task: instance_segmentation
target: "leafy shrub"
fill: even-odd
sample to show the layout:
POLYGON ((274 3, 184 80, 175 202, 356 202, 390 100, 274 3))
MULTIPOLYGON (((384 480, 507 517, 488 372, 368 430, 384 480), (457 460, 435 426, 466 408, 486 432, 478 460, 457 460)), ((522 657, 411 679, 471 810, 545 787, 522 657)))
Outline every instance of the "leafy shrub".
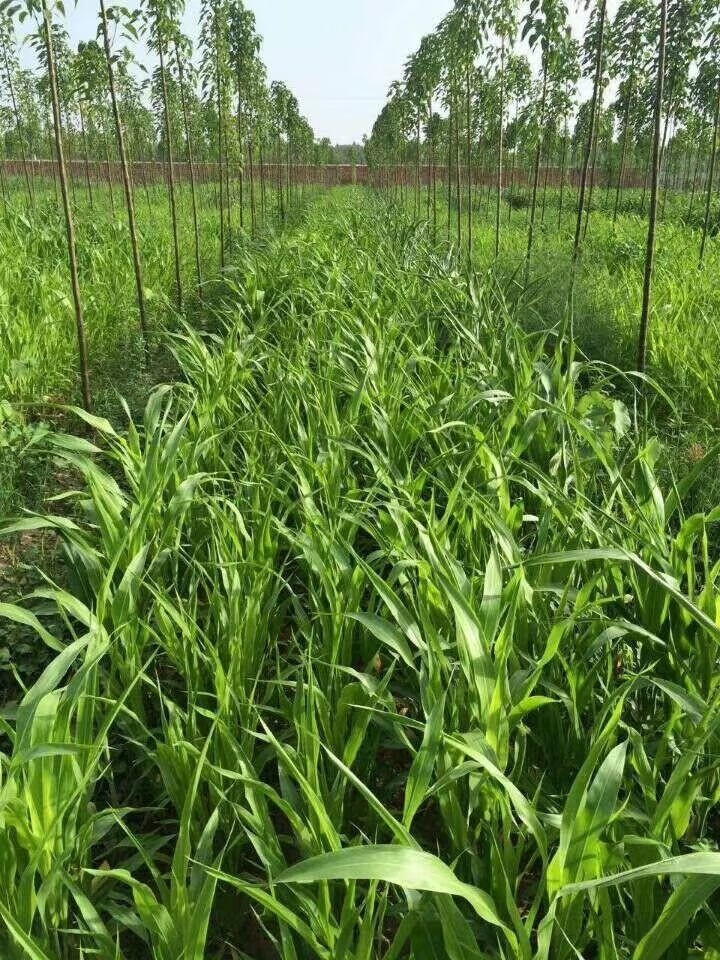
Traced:
POLYGON ((531 203, 531 196, 530 192, 524 189, 514 188, 508 188, 504 194, 504 198, 511 208, 515 210, 526 209, 530 207, 531 203))

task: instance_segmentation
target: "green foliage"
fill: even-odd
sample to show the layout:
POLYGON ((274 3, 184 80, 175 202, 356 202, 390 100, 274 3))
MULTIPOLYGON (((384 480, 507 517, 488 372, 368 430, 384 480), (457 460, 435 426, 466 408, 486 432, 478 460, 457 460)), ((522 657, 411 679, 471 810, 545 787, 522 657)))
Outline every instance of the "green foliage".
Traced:
POLYGON ((566 341, 526 330, 494 278, 462 273, 400 207, 370 194, 347 190, 320 198, 292 228, 239 248, 214 301, 214 333, 188 327, 172 339, 183 381, 152 392, 143 416, 122 429, 78 411, 94 442, 47 432, 38 447, 79 472, 75 517, 30 515, 3 532, 52 529, 64 544, 72 587, 43 586, 20 613, 55 657, 4 723, 0 947, 4 956, 63 960, 77 950, 104 958, 282 958, 469 957, 660 957, 668 947, 685 956, 717 947, 711 911, 719 882, 711 826, 718 784, 718 567, 708 553, 718 513, 687 513, 684 506, 714 461, 711 455, 676 483, 661 481, 659 442, 640 433, 602 365, 569 358, 566 341), (65 627, 45 627, 50 610, 65 627))

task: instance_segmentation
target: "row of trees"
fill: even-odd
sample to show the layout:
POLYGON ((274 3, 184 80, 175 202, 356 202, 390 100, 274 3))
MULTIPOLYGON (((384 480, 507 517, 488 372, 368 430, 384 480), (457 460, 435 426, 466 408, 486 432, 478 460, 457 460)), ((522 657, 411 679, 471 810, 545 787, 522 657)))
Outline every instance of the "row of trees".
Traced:
MULTIPOLYGON (((528 211, 526 275, 530 265, 538 220, 546 218, 548 184, 560 186, 556 201, 558 224, 574 204, 573 266, 578 262, 590 221, 594 192, 601 181, 610 198, 613 220, 623 208, 649 217, 648 264, 642 330, 647 331, 655 226, 673 188, 687 192, 687 216, 701 221, 700 261, 704 256, 710 224, 720 120, 720 6, 716 0, 621 0, 612 18, 606 0, 586 0, 587 21, 583 36, 573 36, 567 0, 456 0, 452 9, 407 61, 402 80, 394 83, 365 148, 369 160, 388 181, 391 166, 401 162, 415 167, 414 204, 418 214, 423 206, 421 183, 426 182, 427 214, 437 232, 437 204, 441 178, 454 219, 458 245, 473 246, 473 208, 478 204, 474 182, 480 169, 486 174, 488 204, 494 187, 495 251, 497 256, 504 221, 502 200, 508 189, 523 184, 528 211), (641 187, 640 195, 623 196, 625 185, 641 187), (591 94, 581 103, 581 90, 591 94), (578 191, 568 196, 569 184, 578 191)), ((646 335, 642 333, 637 364, 644 367, 646 335)))
MULTIPOLYGON (((73 49, 65 25, 60 20, 52 26, 67 157, 82 162, 86 154, 93 161, 117 162, 119 157, 113 131, 113 116, 109 95, 102 38, 80 42, 73 49)), ((13 17, 0 17, 0 158, 21 161, 24 153, 28 158, 49 159, 54 155, 52 113, 46 74, 21 65, 13 17)), ((161 162, 166 159, 165 133, 156 109, 162 98, 162 83, 159 69, 150 70, 135 55, 134 43, 127 43, 119 49, 115 69, 116 90, 126 133, 128 152, 134 161, 161 162)), ((217 159, 217 105, 203 94, 200 71, 191 61, 192 47, 183 49, 183 78, 181 83, 174 45, 168 53, 166 82, 171 122, 173 154, 182 159, 186 156, 185 114, 189 122, 195 163, 211 163, 217 159)), ((255 152, 258 157, 261 143, 270 157, 272 128, 278 123, 271 113, 278 102, 267 83, 256 78, 247 94, 255 114, 255 152)), ((364 163, 363 144, 334 145, 328 137, 301 144, 306 148, 297 160, 318 165, 364 163)), ((237 154, 235 137, 228 140, 229 148, 237 154)), ((115 20, 115 10, 108 4, 109 21, 115 20)), ((135 17, 135 28, 138 32, 142 23, 135 17)))
POLYGON ((72 50, 65 30, 63 0, 2 0, 0 7, 0 63, 4 159, 17 159, 22 169, 29 204, 35 204, 36 187, 32 157, 53 158, 57 190, 64 212, 77 333, 83 404, 91 410, 88 346, 78 268, 72 189, 67 159, 84 160, 88 201, 93 204, 91 160, 119 163, 136 284, 139 324, 146 345, 148 333, 141 250, 136 221, 132 160, 160 160, 165 166, 173 240, 175 298, 182 310, 187 280, 182 274, 178 222, 176 162, 181 158, 189 168, 195 250, 195 289, 202 298, 203 280, 196 167, 199 160, 215 163, 219 222, 219 265, 224 266, 229 238, 237 228, 255 231, 271 211, 284 220, 293 197, 292 166, 312 162, 328 145, 317 141, 292 92, 281 82, 268 83, 254 16, 241 0, 202 0, 197 58, 191 39, 180 30, 185 0, 141 0, 137 11, 98 0, 98 36, 72 50), (26 40, 35 51, 38 69, 33 71, 20 67, 16 26, 30 27, 26 40), (149 69, 134 59, 133 48, 142 40, 153 61, 149 69), (268 170, 272 170, 273 185, 266 184, 268 170))

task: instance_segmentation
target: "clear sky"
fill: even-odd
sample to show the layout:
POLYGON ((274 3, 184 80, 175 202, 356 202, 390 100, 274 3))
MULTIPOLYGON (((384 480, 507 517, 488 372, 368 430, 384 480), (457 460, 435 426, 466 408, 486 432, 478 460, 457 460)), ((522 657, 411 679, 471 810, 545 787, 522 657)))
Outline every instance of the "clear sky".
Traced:
MULTIPOLYGON (((271 80, 282 80, 292 89, 318 137, 326 136, 338 144, 358 141, 369 131, 383 104, 390 83, 400 77, 405 59, 416 49, 421 37, 432 30, 452 6, 452 0, 247 0, 257 17, 258 29, 263 38, 262 56, 271 80)), ((72 42, 95 36, 99 0, 78 0, 76 10, 67 2, 72 42)), ((200 0, 187 0, 186 33, 197 39, 200 0)))

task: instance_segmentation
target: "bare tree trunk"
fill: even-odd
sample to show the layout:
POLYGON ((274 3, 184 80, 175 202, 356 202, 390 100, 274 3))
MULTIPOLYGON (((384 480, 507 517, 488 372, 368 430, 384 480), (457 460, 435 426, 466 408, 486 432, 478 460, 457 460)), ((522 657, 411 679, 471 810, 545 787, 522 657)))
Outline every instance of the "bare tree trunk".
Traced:
POLYGON ((654 111, 654 132, 652 150, 651 177, 651 195, 643 292, 643 297, 639 331, 637 358, 637 369, 643 373, 646 367, 649 321, 652 293, 652 284, 659 187, 663 93, 664 87, 668 0, 661 0, 661 17, 658 50, 658 61, 654 111))
POLYGON ((660 205, 660 211, 659 215, 661 220, 665 220, 665 213, 668 194, 670 190, 671 184, 670 170, 672 166, 675 142, 674 137, 670 142, 666 154, 664 141, 661 151, 661 163, 665 160, 665 168, 664 187, 662 191, 662 201, 660 205))
MULTIPOLYGON (((66 149, 66 171, 70 184, 72 195, 72 203, 77 206, 76 184, 73 167, 72 140, 72 131, 70 121, 69 108, 65 109, 65 121, 67 138, 66 149)), ((60 97, 60 91, 58 87, 58 94, 60 97)))
POLYGON ((220 250, 220 259, 221 271, 225 266, 225 217, 224 194, 223 171, 223 138, 222 105, 221 80, 220 71, 218 62, 217 77, 217 97, 218 119, 218 170, 219 180, 220 250))
POLYGON ((460 122, 458 113, 456 111, 455 138, 455 152, 456 162, 455 166, 456 180, 457 218, 457 243, 459 252, 462 242, 462 207, 461 184, 460 155, 460 122))
POLYGON ((628 95, 623 120, 623 127, 621 151, 613 215, 613 223, 615 224, 617 220, 623 178, 624 174, 627 151, 627 146, 629 131, 629 116, 632 93, 632 88, 628 95))
POLYGON ((0 161, 0 190, 2 193, 3 207, 5 216, 7 217, 8 211, 8 191, 5 173, 5 158, 3 157, 0 161))
POLYGON ((418 107, 418 113, 416 121, 416 130, 415 145, 416 149, 415 168, 415 183, 414 206, 414 214, 415 218, 419 218, 420 214, 420 183, 421 177, 420 173, 421 169, 421 126, 420 111, 418 107))
POLYGON ((686 146, 685 151, 684 162, 681 180, 679 185, 681 192, 685 193, 688 189, 692 164, 692 151, 686 146))
POLYGON ((564 204, 564 192, 566 175, 567 157, 567 150, 569 131, 568 118, 566 113, 564 120, 563 143, 561 157, 560 188, 558 210, 558 232, 561 228, 563 210, 564 204))
POLYGON ((232 241, 233 226, 232 225, 232 198, 230 168, 230 149, 228 143, 228 127, 224 124, 223 129, 224 157, 225 195, 227 216, 226 217, 226 231, 229 243, 232 241))
POLYGON ((699 145, 695 151, 695 160, 692 177, 690 198, 687 215, 689 220, 692 216, 692 215, 697 187, 697 182, 702 151, 699 145))
POLYGON ((195 171, 195 167, 192 146, 192 141, 182 63, 182 59, 176 45, 176 58, 178 66, 178 76, 183 116, 190 181, 196 267, 197 287, 198 298, 202 301, 202 273, 200 249, 200 240, 195 171))
MULTIPOLYGON (((427 174, 426 207, 426 218, 429 224, 431 222, 432 210, 432 159, 429 139, 430 128, 428 125, 428 151, 427 174)), ((431 123, 432 114, 430 105, 428 116, 430 119, 429 123, 431 123)))
POLYGON ((481 183, 483 178, 487 181, 484 185, 485 189, 484 216, 489 220, 490 212, 490 206, 493 190, 491 170, 496 174, 494 166, 490 163, 487 150, 483 154, 481 166, 481 183))
POLYGON ((94 208, 92 188, 89 167, 89 157, 86 130, 85 126, 84 115, 81 102, 79 100, 79 112, 81 127, 81 134, 83 143, 84 161, 84 165, 87 189, 88 191, 89 203, 91 210, 94 208))
POLYGON ((261 137, 259 147, 260 180, 261 206, 261 217, 263 225, 266 223, 266 202, 265 164, 264 155, 264 145, 262 135, 261 137))
MULTIPOLYGON (((183 297, 181 277, 180 257, 176 202, 174 167, 168 97, 166 72, 165 68, 163 40, 159 39, 158 46, 163 106, 165 140, 166 142, 168 180, 173 238, 175 275, 178 308, 181 312, 183 308, 183 297)), ((158 35, 161 31, 160 24, 158 26, 158 35)))
POLYGON ((238 89, 237 106, 237 116, 236 120, 237 126, 238 150, 239 158, 239 176, 238 180, 239 188, 239 207, 240 229, 244 230, 244 173, 243 168, 245 151, 242 125, 243 121, 241 93, 241 79, 238 75, 237 82, 238 89))
POLYGON ((289 210, 291 203, 291 134, 289 126, 288 127, 286 137, 287 137, 286 144, 286 208, 289 210))
POLYGON ((278 134, 275 147, 276 181, 276 189, 278 194, 279 214, 281 222, 284 223, 286 215, 284 197, 284 191, 282 179, 282 152, 280 135, 278 134))
POLYGON ((652 158, 650 157, 645 167, 643 183, 643 188, 641 200, 641 216, 645 216, 645 203, 648 186, 648 182, 650 178, 652 158))
POLYGON ((428 104, 428 140, 429 150, 428 171, 429 175, 428 186, 428 206, 432 205, 432 231, 433 243, 437 243, 437 196, 436 181, 435 158, 435 134, 433 120, 432 98, 428 104))
POLYGON ((453 139, 454 117, 452 107, 449 111, 448 128, 448 144, 447 169, 447 241, 450 242, 451 233, 452 211, 452 193, 453 171, 452 167, 453 149, 453 139))
POLYGON ((535 220, 540 171, 540 164, 542 155, 546 105, 548 73, 546 61, 543 65, 539 125, 534 166, 532 194, 528 232, 528 239, 525 266, 525 284, 528 282, 534 234, 535 220))
POLYGON ((596 129, 590 172, 590 183, 588 195, 588 201, 586 206, 583 233, 583 243, 587 235, 592 208, 593 196, 594 192, 597 164, 597 158, 599 143, 599 131, 596 129))
POLYGON ((499 129, 497 159, 497 184, 495 220, 495 236, 494 257, 497 262, 499 256, 501 224, 501 208, 503 185, 504 120, 505 106, 505 75, 504 71, 505 53, 505 38, 504 33, 501 40, 500 66, 499 111, 499 129))
POLYGON ((581 248, 582 227, 588 172, 595 140, 595 132, 602 76, 602 63, 606 14, 606 0, 601 0, 599 32, 596 48, 594 78, 589 127, 587 143, 584 155, 578 203, 578 207, 572 260, 573 268, 571 283, 574 276, 574 269, 579 257, 581 248))
POLYGON ((541 210, 541 225, 544 225, 545 220, 547 195, 550 164, 548 161, 552 161, 552 156, 554 144, 550 148, 546 161, 544 175, 543 192, 541 210))
POLYGON ((42 0, 42 7, 44 26, 44 36, 51 96, 56 150, 58 161, 62 199, 66 225, 67 242, 73 299, 74 303, 79 356, 81 387, 84 407, 89 412, 92 406, 90 386, 87 340, 79 280, 76 241, 73 217, 69 196, 67 176, 63 147, 61 117, 56 69, 51 26, 51 17, 47 0, 42 0))
POLYGON ((467 67, 466 72, 466 153, 467 175, 467 201, 468 205, 467 216, 467 243, 468 261, 470 261, 472 256, 473 230, 472 215, 472 202, 473 198, 472 183, 472 121, 470 75, 470 71, 467 67))
POLYGON ((108 80, 122 174, 136 285, 140 325, 146 348, 148 343, 148 328, 145 301, 143 276, 136 225, 133 192, 126 152, 124 133, 117 99, 105 4, 105 0, 100 0, 100 7, 103 37, 108 73, 108 80))
POLYGON ((607 209, 612 185, 613 163, 613 145, 612 141, 608 144, 607 153, 607 164, 606 173, 605 196, 604 200, 605 209, 607 209))
POLYGON ((10 95, 21 154, 21 158, 29 197, 31 204, 34 205, 34 191, 27 158, 25 142, 19 110, 17 103, 7 49, 3 43, 3 54, 8 90, 10 95))
POLYGON ((707 186, 705 213, 702 238, 700 252, 700 265, 703 262, 705 251, 710 219, 716 160, 718 141, 718 129, 720 125, 720 86, 719 84, 717 95, 713 126, 713 136, 707 186))
POLYGON ((254 141, 253 130, 251 126, 250 134, 247 145, 249 176, 250 202, 251 224, 251 231, 253 235, 256 230, 256 200, 255 191, 254 154, 254 141))
POLYGON ((112 169, 106 125, 103 120, 103 134, 104 148, 106 160, 106 167, 108 182, 112 215, 115 216, 115 207, 113 183, 112 169))
POLYGON ((135 136, 135 155, 139 160, 143 190, 147 206, 149 212, 152 208, 152 204, 147 177, 147 163, 141 156, 141 152, 137 135, 135 136))
POLYGON ((61 196, 58 178, 58 171, 57 169, 58 163, 54 141, 54 120, 51 113, 50 121, 47 126, 49 150, 49 154, 52 167, 54 188, 56 200, 59 204, 61 201, 61 196))

